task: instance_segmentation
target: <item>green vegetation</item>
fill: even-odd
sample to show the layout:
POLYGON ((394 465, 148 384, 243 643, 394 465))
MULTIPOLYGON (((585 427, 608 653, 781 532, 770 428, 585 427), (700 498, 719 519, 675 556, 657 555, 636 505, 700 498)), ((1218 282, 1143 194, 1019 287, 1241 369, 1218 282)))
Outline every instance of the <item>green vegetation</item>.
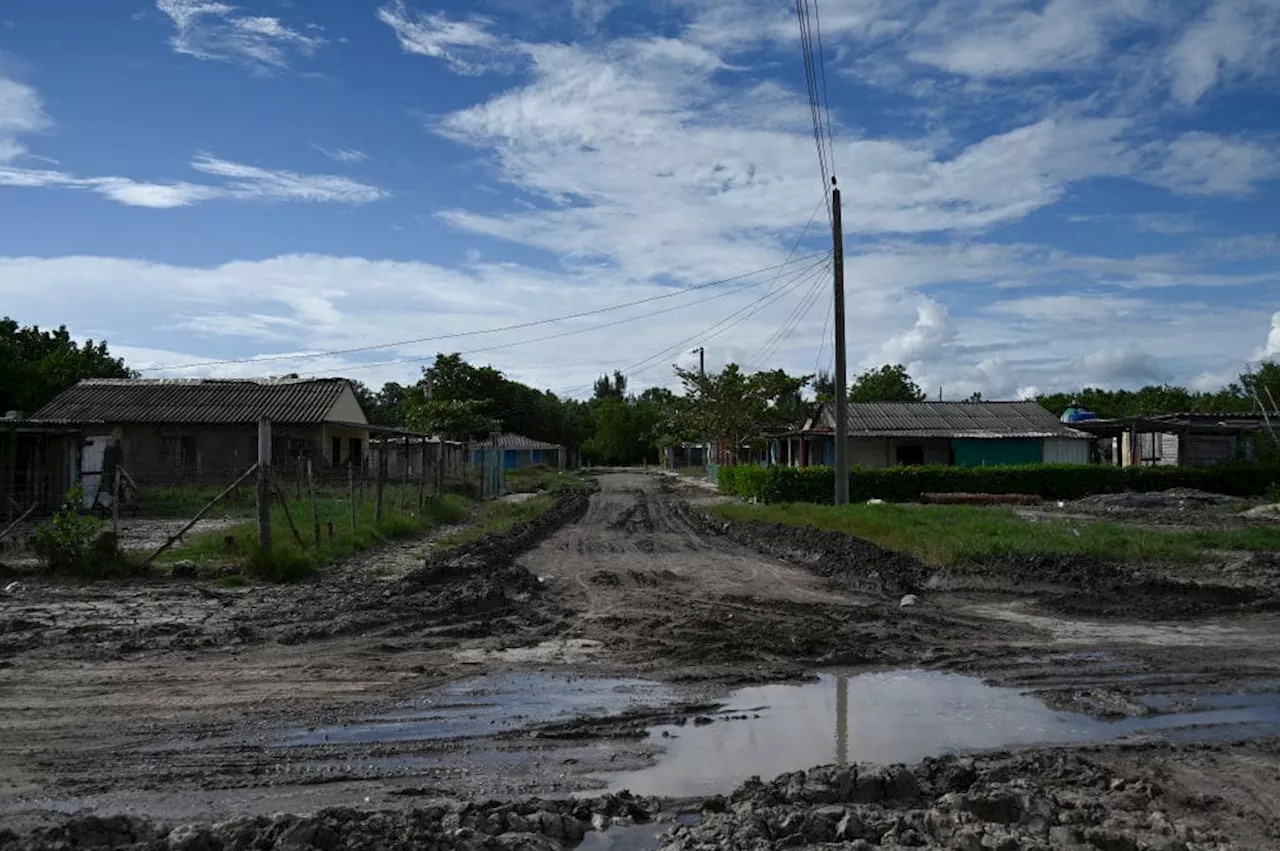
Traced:
MULTIPOLYGON (((222 491, 225 485, 215 486, 192 485, 188 486, 144 486, 140 488, 135 504, 128 506, 129 512, 150 518, 191 518, 222 491)), ((254 516, 256 509, 256 491, 251 479, 218 502, 205 516, 211 518, 246 517, 254 516)))
POLYGON ((104 342, 87 341, 79 346, 71 337, 64 325, 53 331, 42 330, 37 326, 22 327, 14 320, 6 316, 0 319, 0 412, 18 410, 30 415, 48 403, 59 393, 73 386, 82 378, 128 378, 134 376, 121 359, 111 357, 104 342))
POLYGON ((1121 563, 1192 562, 1203 560, 1210 550, 1280 551, 1280 528, 1272 527, 1200 531, 1154 531, 1107 522, 1081 523, 1050 519, 1029 523, 1009 509, 950 506, 851 505, 839 507, 808 504, 783 504, 766 506, 720 505, 711 510, 725 519, 812 527, 859 537, 888 549, 907 553, 931 565, 944 566, 966 561, 979 562, 1008 556, 1029 555, 1082 555, 1121 563))
POLYGON ((703 479, 707 479, 707 470, 704 466, 698 465, 699 466, 679 467, 674 471, 679 475, 692 478, 703 479))
POLYGON ((257 523, 252 521, 226 528, 190 536, 187 546, 167 552, 162 558, 169 560, 187 559, 219 563, 233 562, 241 565, 253 576, 271 581, 291 581, 301 578, 320 566, 373 547, 383 541, 420 534, 440 525, 459 522, 467 516, 470 504, 464 497, 453 495, 427 499, 422 514, 416 514, 417 488, 387 488, 384 494, 384 515, 381 523, 375 523, 375 502, 368 497, 357 501, 355 530, 351 527, 350 508, 345 496, 317 495, 317 507, 320 520, 321 542, 315 544, 311 505, 308 499, 289 498, 288 515, 278 502, 273 503, 271 511, 272 549, 265 554, 259 549, 257 523), (289 516, 298 530, 297 538, 289 523, 289 516), (413 506, 411 511, 397 506, 413 506))
MULTIPOLYGON (((1236 496, 1261 496, 1280 479, 1280 468, 1273 464, 1240 463, 1208 467, 1117 467, 1094 465, 1035 465, 971 468, 944 466, 920 466, 853 470, 850 475, 850 499, 855 503, 877 498, 892 502, 915 502, 924 493, 949 493, 1032 494, 1051 500, 1065 500, 1103 493, 1162 491, 1173 488, 1189 488, 1236 496)), ((833 500, 834 470, 826 467, 793 468, 741 465, 719 467, 718 482, 721 492, 767 503, 809 502, 824 503, 833 500)))
POLYGON ((548 493, 541 493, 520 502, 501 500, 489 501, 481 504, 472 519, 473 524, 441 537, 437 543, 444 548, 455 547, 470 543, 489 535, 505 532, 520 522, 534 519, 546 512, 555 504, 555 497, 548 493))
POLYGON ((33 539, 33 549, 47 570, 98 579, 136 574, 141 570, 140 560, 120 552, 115 536, 105 528, 105 522, 79 512, 85 496, 82 489, 78 484, 69 491, 63 504, 51 519, 38 527, 33 539))
POLYGON ((567 487, 580 487, 585 485, 585 481, 580 477, 572 473, 559 471, 543 466, 536 466, 506 472, 505 479, 508 491, 515 493, 531 493, 541 491, 558 491, 567 487))

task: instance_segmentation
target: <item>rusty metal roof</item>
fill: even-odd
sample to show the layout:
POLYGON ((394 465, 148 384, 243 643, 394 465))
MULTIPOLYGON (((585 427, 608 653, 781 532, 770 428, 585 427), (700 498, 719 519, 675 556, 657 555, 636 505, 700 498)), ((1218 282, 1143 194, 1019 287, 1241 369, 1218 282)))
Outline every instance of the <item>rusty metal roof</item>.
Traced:
MULTIPOLYGON (((1061 424, 1057 417, 1034 401, 1020 402, 910 402, 848 403, 848 425, 850 437, 970 438, 975 439, 1008 438, 1061 438, 1087 439, 1089 435, 1061 424)), ((811 429, 834 430, 834 421, 831 406, 823 405, 811 429)))
POLYGON ((277 424, 322 424, 348 383, 340 378, 316 379, 86 379, 61 394, 34 415, 32 419, 71 422, 162 424, 250 424, 265 416, 277 424))

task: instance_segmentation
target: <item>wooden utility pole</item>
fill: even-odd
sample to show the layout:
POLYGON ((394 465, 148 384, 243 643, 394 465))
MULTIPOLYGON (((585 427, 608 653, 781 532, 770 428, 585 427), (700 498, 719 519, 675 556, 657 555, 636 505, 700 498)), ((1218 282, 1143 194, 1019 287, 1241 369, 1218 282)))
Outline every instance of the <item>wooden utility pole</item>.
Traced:
POLYGON ((258 424, 257 501, 260 549, 266 553, 271 547, 271 533, 270 510, 271 499, 270 486, 271 451, 271 422, 265 417, 261 417, 258 424))
POLYGON ((700 346, 695 350, 699 355, 699 372, 700 376, 705 376, 705 347, 700 346))
POLYGON ((832 202, 834 285, 835 367, 835 441, 834 454, 835 478, 834 501, 837 506, 847 504, 849 499, 849 487, 847 374, 845 324, 844 281, 844 263, 841 198, 836 179, 832 176, 832 202))

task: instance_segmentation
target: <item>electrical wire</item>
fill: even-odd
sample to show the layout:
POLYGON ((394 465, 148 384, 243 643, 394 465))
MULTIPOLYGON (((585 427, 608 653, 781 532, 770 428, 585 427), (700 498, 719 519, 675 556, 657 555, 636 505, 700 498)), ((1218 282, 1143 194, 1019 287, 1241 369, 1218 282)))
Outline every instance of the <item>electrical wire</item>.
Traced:
POLYGON ((827 311, 822 333, 820 339, 820 344, 815 359, 813 371, 816 377, 818 372, 828 332, 830 328, 833 313, 834 303, 834 297, 828 304, 827 311))
POLYGON ((436 341, 503 332, 602 314, 624 308, 666 299, 773 271, 785 269, 788 265, 826 255, 826 251, 810 255, 793 259, 789 257, 782 263, 722 279, 675 290, 671 292, 597 309, 556 317, 519 323, 493 328, 459 332, 344 349, 283 355, 201 361, 183 364, 151 366, 137 371, 149 372, 221 365, 300 360, 358 353, 436 341))
POLYGON ((808 315, 825 290, 825 280, 819 277, 802 297, 782 324, 747 362, 761 368, 775 355, 808 315))

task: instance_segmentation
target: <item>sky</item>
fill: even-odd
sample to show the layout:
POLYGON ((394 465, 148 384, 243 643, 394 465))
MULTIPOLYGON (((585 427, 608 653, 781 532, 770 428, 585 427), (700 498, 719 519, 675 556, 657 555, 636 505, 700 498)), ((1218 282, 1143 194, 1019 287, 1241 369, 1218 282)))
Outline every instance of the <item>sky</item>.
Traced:
MULTIPOLYGON (((371 383, 412 382, 437 351, 456 352, 544 390, 584 397, 600 372, 624 370, 632 388, 679 385, 671 365, 726 364, 810 373, 832 365, 830 229, 793 2, 786 0, 370 0, 9 0, 0 6, 0 314, 102 340, 146 377, 341 375, 371 383)), ((1280 355, 1280 0, 810 0, 819 17, 834 174, 842 188, 849 372, 903 362, 933 397, 1019 398, 1043 392, 1170 382, 1214 390, 1257 359, 1280 355)))

